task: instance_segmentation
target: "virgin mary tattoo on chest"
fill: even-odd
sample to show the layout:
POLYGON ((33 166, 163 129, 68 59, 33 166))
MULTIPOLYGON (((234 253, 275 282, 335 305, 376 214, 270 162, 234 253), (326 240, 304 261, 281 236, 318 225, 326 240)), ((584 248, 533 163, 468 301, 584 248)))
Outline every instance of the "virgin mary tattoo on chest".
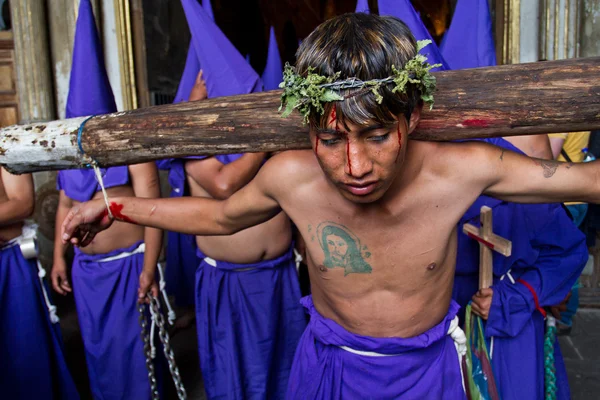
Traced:
POLYGON ((317 237, 325 257, 323 265, 329 269, 338 268, 344 268, 344 276, 353 273, 372 273, 372 266, 365 260, 372 255, 368 252, 367 246, 362 246, 359 238, 345 226, 329 221, 325 221, 318 225, 316 231, 317 237))

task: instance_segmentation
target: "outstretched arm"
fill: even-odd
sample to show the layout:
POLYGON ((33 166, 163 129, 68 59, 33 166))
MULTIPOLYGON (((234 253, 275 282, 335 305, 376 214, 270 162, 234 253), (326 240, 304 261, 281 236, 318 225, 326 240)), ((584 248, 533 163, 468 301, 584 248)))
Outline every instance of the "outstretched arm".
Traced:
MULTIPOLYGON (((196 235, 230 235, 243 229, 265 222, 282 211, 271 190, 277 180, 275 176, 277 169, 267 163, 249 184, 224 201, 205 198, 194 198, 190 197, 163 199, 129 198, 111 198, 111 210, 115 219, 135 224, 196 235)), ((81 246, 87 245, 97 233, 109 227, 112 221, 107 215, 103 200, 94 200, 74 207, 67 216, 62 228, 62 239, 81 246)))
POLYGON ((481 193, 507 201, 522 203, 543 203, 573 201, 580 201, 592 203, 600 203, 600 187, 599 183, 600 169, 600 161, 576 164, 530 158, 498 147, 483 143, 454 144, 454 146, 464 146, 452 154, 453 168, 460 174, 468 177, 468 185, 477 185, 471 188, 481 193), (477 168, 472 167, 477 164, 477 168))

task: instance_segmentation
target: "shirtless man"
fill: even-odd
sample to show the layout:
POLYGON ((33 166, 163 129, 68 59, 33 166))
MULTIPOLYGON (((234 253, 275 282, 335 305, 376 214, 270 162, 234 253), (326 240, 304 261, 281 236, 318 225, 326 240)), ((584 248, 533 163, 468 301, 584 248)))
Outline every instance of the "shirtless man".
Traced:
POLYGON ((67 367, 63 351, 59 325, 50 318, 48 305, 45 301, 45 288, 38 277, 38 270, 35 259, 25 259, 20 248, 25 219, 32 215, 34 208, 34 187, 31 175, 12 175, 1 167, 0 177, 0 316, 4 326, 0 334, 0 392, 5 399, 80 399, 67 367))
MULTIPOLYGON (((150 200, 127 198, 112 199, 127 217, 139 224, 203 235, 227 235, 268 220, 283 210, 298 227, 307 244, 307 259, 311 276, 312 296, 302 300, 312 317, 297 350, 287 397, 301 399, 326 398, 464 398, 459 361, 453 338, 461 345, 455 316, 458 306, 451 300, 457 241, 457 222, 481 193, 516 202, 554 202, 571 199, 599 202, 600 194, 588 183, 596 178, 600 164, 573 165, 536 160, 483 143, 439 143, 407 140, 420 121, 420 96, 430 88, 410 82, 404 90, 393 93, 394 83, 377 88, 381 103, 371 88, 347 89, 338 94, 343 100, 322 103, 323 113, 311 106, 309 135, 314 151, 290 151, 271 158, 251 182, 225 201, 199 198, 150 200), (359 251, 352 263, 324 265, 327 240, 321 240, 326 227, 336 227, 345 232, 359 251)), ((297 55, 296 73, 304 78, 309 72, 342 81, 355 76, 363 81, 393 76, 392 66, 404 70, 415 62, 416 42, 407 28, 398 18, 349 13, 326 21, 303 41, 297 55)), ((63 240, 83 246, 98 232, 113 222, 103 215, 105 206, 97 200, 73 209, 63 224, 63 240)))
MULTIPOLYGON (((62 296, 74 291, 76 305, 85 349, 91 389, 94 397, 107 399, 126 398, 150 398, 150 386, 145 364, 145 358, 138 319, 137 299, 143 299, 150 289, 155 297, 159 294, 154 277, 162 240, 161 230, 118 222, 105 232, 96 236, 89 246, 76 249, 72 272, 73 287, 68 281, 66 261, 64 257, 67 245, 59 239, 55 240, 54 261, 51 276, 54 289, 62 296)), ((103 169, 103 179, 109 197, 134 196, 152 198, 160 197, 158 174, 154 162, 135 165, 103 169)), ((57 179, 60 195, 56 218, 57 234, 60 234, 60 227, 69 211, 84 201, 96 199, 103 201, 103 195, 92 170, 60 171, 57 179)))
MULTIPOLYGON (((196 236, 197 253, 200 263, 196 271, 195 303, 200 364, 208 399, 245 399, 284 398, 295 349, 306 326, 305 314, 299 302, 301 296, 293 252, 291 223, 285 213, 281 213, 264 223, 229 236, 196 236)), ((226 199, 250 182, 264 162, 265 153, 249 153, 247 154, 221 155, 208 158, 185 160, 185 169, 190 196, 226 199)), ((206 88, 200 74, 190 94, 190 101, 206 99, 206 88)))

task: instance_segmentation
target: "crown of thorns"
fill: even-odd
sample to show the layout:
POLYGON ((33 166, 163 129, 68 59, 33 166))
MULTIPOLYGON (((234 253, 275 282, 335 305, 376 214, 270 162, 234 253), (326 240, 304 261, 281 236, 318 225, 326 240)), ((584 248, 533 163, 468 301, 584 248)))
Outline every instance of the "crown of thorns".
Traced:
POLYGON ((286 63, 284 71, 284 78, 279 87, 283 89, 279 111, 283 109, 282 117, 287 117, 295 108, 302 114, 304 123, 308 123, 310 114, 313 110, 320 114, 324 112, 323 103, 339 101, 369 92, 374 93, 377 103, 381 104, 383 97, 380 90, 383 85, 394 84, 393 93, 405 94, 407 90, 407 84, 411 84, 419 90, 421 99, 432 107, 434 100, 433 95, 436 85, 436 79, 430 72, 431 68, 441 67, 441 63, 432 65, 427 62, 427 57, 418 53, 421 49, 430 44, 430 40, 417 41, 417 55, 408 61, 403 68, 399 69, 392 65, 392 75, 386 78, 364 81, 353 78, 337 81, 341 73, 337 72, 331 76, 327 77, 314 73, 314 68, 309 67, 307 77, 300 76, 292 66, 286 63), (349 89, 361 89, 343 96, 339 92, 349 89))

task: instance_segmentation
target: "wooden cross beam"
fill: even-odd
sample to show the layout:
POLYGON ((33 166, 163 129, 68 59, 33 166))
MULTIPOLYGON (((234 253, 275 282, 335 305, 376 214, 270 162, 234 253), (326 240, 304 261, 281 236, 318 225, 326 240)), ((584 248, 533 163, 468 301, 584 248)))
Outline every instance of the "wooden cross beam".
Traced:
POLYGON ((512 249, 512 242, 493 233, 493 227, 492 208, 485 206, 481 207, 480 217, 481 227, 479 228, 471 224, 463 224, 463 233, 467 234, 469 237, 478 241, 480 250, 480 262, 479 285, 479 289, 488 288, 493 285, 493 257, 492 250, 493 250, 507 257, 511 255, 512 249))
MULTIPOLYGON (((436 73, 438 84, 433 111, 424 110, 420 124, 410 138, 424 140, 446 140, 600 129, 600 57, 513 65, 436 73)), ((171 157, 311 148, 306 128, 297 113, 282 119, 278 113, 280 90, 264 93, 218 98, 203 101, 146 108, 94 117, 86 123, 81 138, 81 145, 86 155, 98 161, 101 166, 124 165, 171 157)), ((85 117, 0 129, 0 164, 17 173, 57 169, 81 168, 90 161, 79 150, 77 132, 85 117)))

